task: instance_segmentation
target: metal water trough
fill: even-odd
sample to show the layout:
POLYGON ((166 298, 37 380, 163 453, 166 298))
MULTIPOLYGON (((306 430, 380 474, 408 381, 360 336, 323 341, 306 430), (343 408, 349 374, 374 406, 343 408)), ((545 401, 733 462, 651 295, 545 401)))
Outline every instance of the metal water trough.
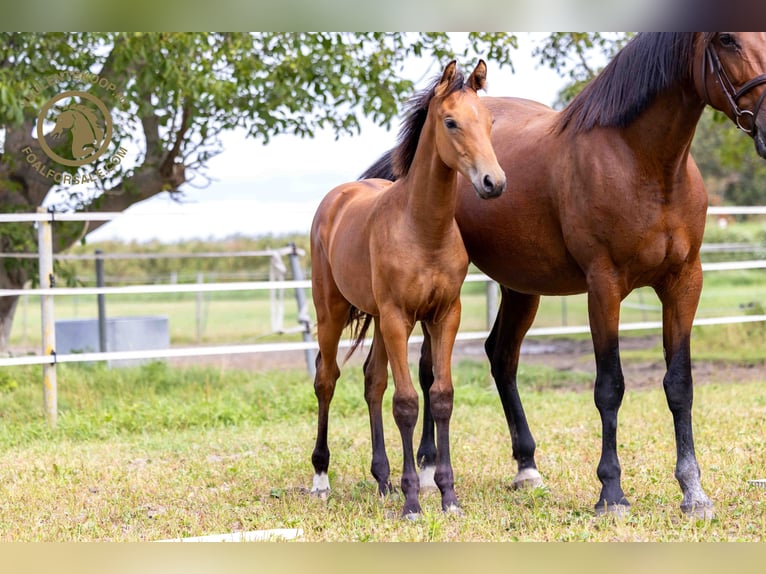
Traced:
MULTIPOLYGON (((107 318, 105 321, 106 349, 100 349, 98 319, 76 319, 56 320, 55 326, 56 352, 62 354, 91 352, 166 349, 170 348, 169 322, 167 316, 131 316, 107 318)), ((132 359, 128 360, 108 360, 109 367, 119 367, 134 366, 146 363, 150 359, 132 359)))

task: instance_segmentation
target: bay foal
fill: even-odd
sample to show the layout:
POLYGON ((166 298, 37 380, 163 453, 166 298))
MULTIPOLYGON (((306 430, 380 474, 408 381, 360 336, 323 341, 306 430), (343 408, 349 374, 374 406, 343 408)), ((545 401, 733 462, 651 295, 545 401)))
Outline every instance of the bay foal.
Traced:
POLYGON ((370 321, 374 322, 373 343, 364 366, 365 396, 369 408, 373 450, 372 471, 382 495, 390 490, 388 459, 385 452, 381 408, 390 363, 394 382, 393 413, 403 443, 403 468, 401 487, 405 497, 403 516, 419 515, 419 483, 413 452, 413 434, 418 415, 418 398, 409 373, 407 344, 414 325, 420 320, 432 339, 434 382, 428 394, 437 434, 435 481, 441 492, 443 510, 458 510, 449 450, 449 424, 452 408, 451 354, 460 318, 460 289, 468 269, 468 257, 454 218, 458 172, 470 182, 479 198, 497 197, 505 188, 505 176, 496 159, 490 140, 492 117, 476 93, 486 85, 486 64, 481 60, 465 82, 454 61, 448 65, 439 79, 410 102, 394 155, 401 178, 394 183, 380 179, 358 180, 337 186, 321 201, 311 228, 312 289, 317 318, 319 352, 314 386, 318 402, 318 429, 312 460, 315 472, 311 493, 324 498, 329 492, 328 470, 330 455, 327 441, 329 408, 340 372, 336 357, 343 328, 356 321, 363 322, 349 355, 363 338, 370 321))

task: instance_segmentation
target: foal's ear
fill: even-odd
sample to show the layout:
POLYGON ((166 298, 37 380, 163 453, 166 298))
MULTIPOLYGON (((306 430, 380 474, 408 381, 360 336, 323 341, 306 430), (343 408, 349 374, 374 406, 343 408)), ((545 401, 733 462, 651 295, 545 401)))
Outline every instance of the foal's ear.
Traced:
POLYGON ((452 60, 446 67, 440 80, 436 87, 435 92, 435 96, 441 96, 444 92, 451 84, 455 77, 457 72, 456 60, 452 60))
POLYGON ((484 60, 480 59, 476 67, 469 77, 467 83, 474 91, 485 89, 486 83, 487 66, 484 60))

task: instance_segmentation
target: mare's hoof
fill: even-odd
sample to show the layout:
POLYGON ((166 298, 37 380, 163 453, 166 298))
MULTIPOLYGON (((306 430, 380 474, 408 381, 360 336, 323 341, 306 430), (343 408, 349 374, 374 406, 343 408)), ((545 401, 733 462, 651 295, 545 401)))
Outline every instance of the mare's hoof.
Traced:
POLYGON ((425 466, 420 469, 419 476, 419 487, 421 493, 439 490, 435 482, 435 466, 425 466))
POLYGON ((681 509, 684 515, 694 519, 709 520, 713 520, 715 517, 715 511, 712 503, 708 502, 708 503, 685 505, 681 504, 681 509))
POLYGON ((403 519, 410 522, 414 522, 418 521, 421 517, 421 513, 419 512, 406 512, 402 514, 402 519, 403 519))
POLYGON ((511 489, 521 489, 542 487, 544 484, 542 479, 537 469, 531 468, 520 470, 514 478, 510 486, 511 489))
POLYGON ((613 504, 598 504, 594 506, 596 516, 613 516, 617 518, 624 518, 630 513, 630 504, 626 502, 627 503, 613 504))

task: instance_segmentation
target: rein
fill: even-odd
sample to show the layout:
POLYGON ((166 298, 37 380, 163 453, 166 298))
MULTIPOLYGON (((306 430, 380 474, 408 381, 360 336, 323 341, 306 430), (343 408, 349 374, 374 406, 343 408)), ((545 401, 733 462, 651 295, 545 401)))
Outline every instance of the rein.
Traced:
POLYGON ((760 96, 752 110, 744 110, 739 107, 737 102, 742 96, 757 86, 766 83, 766 74, 759 75, 747 81, 737 90, 725 70, 716 51, 710 42, 705 49, 702 66, 702 79, 707 101, 711 102, 707 88, 706 74, 708 67, 715 74, 716 79, 728 101, 731 109, 736 119, 735 123, 740 130, 752 136, 754 135, 755 119, 766 96, 766 89, 760 96), (748 118, 749 128, 742 125, 742 118, 748 118))

